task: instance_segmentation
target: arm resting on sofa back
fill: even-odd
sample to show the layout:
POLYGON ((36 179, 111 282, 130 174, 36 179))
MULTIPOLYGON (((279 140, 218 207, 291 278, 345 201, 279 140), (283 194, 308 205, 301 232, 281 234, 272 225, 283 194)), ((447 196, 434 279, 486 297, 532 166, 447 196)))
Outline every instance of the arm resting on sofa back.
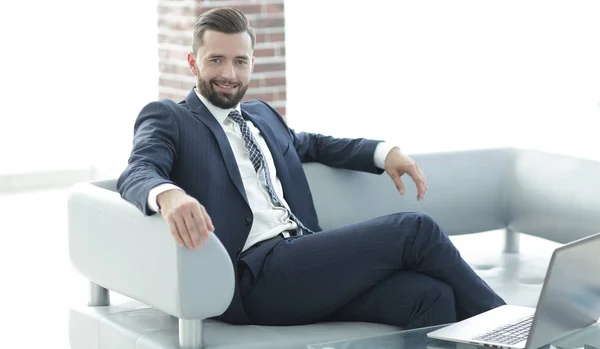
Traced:
POLYGON ((406 175, 402 177, 406 190, 403 196, 399 194, 388 174, 376 175, 331 168, 318 164, 304 164, 322 229, 326 229, 396 212, 409 211, 425 212, 433 217, 448 234, 465 234, 506 228, 508 219, 507 211, 508 193, 507 188, 511 180, 511 169, 515 150, 507 148, 415 155, 410 155, 419 165, 428 179, 429 189, 424 199, 420 201, 416 201, 416 188, 414 182, 406 175))

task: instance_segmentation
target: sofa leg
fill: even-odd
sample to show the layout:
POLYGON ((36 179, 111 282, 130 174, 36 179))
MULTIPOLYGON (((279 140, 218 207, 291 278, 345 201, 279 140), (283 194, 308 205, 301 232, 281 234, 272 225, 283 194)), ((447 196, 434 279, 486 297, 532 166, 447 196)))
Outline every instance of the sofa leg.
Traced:
POLYGON ((106 306, 110 305, 110 299, 109 290, 97 284, 90 282, 90 299, 88 305, 92 307, 101 306, 106 306))
POLYGON ((506 229, 505 238, 505 242, 504 253, 515 253, 515 254, 519 253, 520 247, 520 234, 509 228, 506 229))
POLYGON ((201 319, 189 320, 179 319, 179 349, 201 349, 203 346, 203 323, 201 319))

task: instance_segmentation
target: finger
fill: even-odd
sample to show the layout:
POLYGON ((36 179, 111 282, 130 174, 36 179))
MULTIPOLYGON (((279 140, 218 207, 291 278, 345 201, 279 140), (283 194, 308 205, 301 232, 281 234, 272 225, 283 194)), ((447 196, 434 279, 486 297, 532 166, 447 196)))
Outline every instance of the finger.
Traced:
POLYGON ((418 200, 419 200, 423 199, 426 191, 426 181, 422 173, 423 172, 419 170, 419 175, 417 180, 416 180, 418 196, 418 200))
POLYGON ((399 173, 395 172, 391 177, 397 189, 400 193, 402 195, 404 194, 405 190, 405 188, 400 176, 399 173))
POLYGON ((428 182, 426 177, 422 169, 417 165, 421 178, 423 182, 423 193, 421 197, 421 199, 424 198, 424 197, 428 190, 428 182))
POLYGON ((192 249, 194 248, 192 240, 182 217, 181 214, 172 214, 173 218, 174 221, 179 231, 179 233, 185 244, 188 248, 192 249))
POLYGON ((182 247, 184 246, 184 242, 180 235, 177 227, 173 219, 168 219, 167 221, 168 223, 170 232, 176 242, 178 246, 182 247))
POLYGON ((208 224, 206 220, 205 211, 202 210, 202 206, 198 206, 193 212, 192 214, 195 223, 198 228, 198 232, 200 236, 202 241, 204 242, 208 241, 208 224))
POLYGON ((211 218, 205 208, 205 207, 202 206, 202 209, 204 213, 204 217, 207 225, 207 229, 212 232, 214 232, 215 229, 211 218))
POLYGON ((420 179, 419 178, 416 182, 417 190, 417 199, 419 200, 423 199, 423 198, 425 194, 425 184, 424 180, 420 179))
POLYGON ((204 241, 208 241, 210 235, 209 232, 214 232, 214 227, 212 223, 212 221, 208 213, 205 208, 202 206, 200 207, 204 220, 206 229, 200 232, 204 234, 203 235, 204 241))
POLYGON ((419 170, 421 174, 421 176, 424 182, 424 190, 425 194, 427 193, 428 189, 428 182, 427 178, 424 173, 420 168, 419 170))
POLYGON ((196 212, 192 213, 193 219, 198 231, 199 239, 204 243, 207 241, 208 237, 208 232, 207 232, 205 220, 203 219, 202 212, 201 214, 199 210, 196 210, 196 212))
POLYGON ((413 170, 409 172, 409 176, 412 178, 416 185, 417 191, 417 200, 421 200, 423 198, 424 194, 425 182, 421 174, 422 173, 418 167, 419 166, 415 164, 415 166, 413 170))
POLYGON ((199 237, 198 229, 196 226, 195 221, 192 216, 192 212, 188 212, 183 216, 183 220, 189 234, 194 249, 198 249, 201 245, 199 237))

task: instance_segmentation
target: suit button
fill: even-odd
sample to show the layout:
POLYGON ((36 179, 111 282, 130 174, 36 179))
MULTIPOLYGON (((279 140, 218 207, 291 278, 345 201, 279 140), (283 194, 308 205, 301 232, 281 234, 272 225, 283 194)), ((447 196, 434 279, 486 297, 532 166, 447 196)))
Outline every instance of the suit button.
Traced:
POLYGON ((246 217, 244 220, 245 225, 247 226, 251 224, 252 222, 252 218, 250 217, 246 217))

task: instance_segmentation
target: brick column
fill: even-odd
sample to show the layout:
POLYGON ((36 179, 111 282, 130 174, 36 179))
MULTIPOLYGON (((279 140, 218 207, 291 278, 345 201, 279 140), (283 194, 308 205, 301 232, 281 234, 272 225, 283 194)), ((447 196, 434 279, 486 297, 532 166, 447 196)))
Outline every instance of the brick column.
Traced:
POLYGON ((257 39, 255 47, 255 66, 250 86, 244 100, 258 98, 267 102, 278 110, 281 114, 285 115, 286 91, 285 62, 284 11, 284 0, 241 0, 237 1, 227 0, 158 0, 159 83, 159 97, 172 99, 178 102, 186 97, 191 87, 196 84, 193 76, 187 67, 186 55, 191 49, 193 29, 196 20, 201 13, 214 7, 227 6, 239 9, 248 17, 251 25, 255 28, 257 39))

